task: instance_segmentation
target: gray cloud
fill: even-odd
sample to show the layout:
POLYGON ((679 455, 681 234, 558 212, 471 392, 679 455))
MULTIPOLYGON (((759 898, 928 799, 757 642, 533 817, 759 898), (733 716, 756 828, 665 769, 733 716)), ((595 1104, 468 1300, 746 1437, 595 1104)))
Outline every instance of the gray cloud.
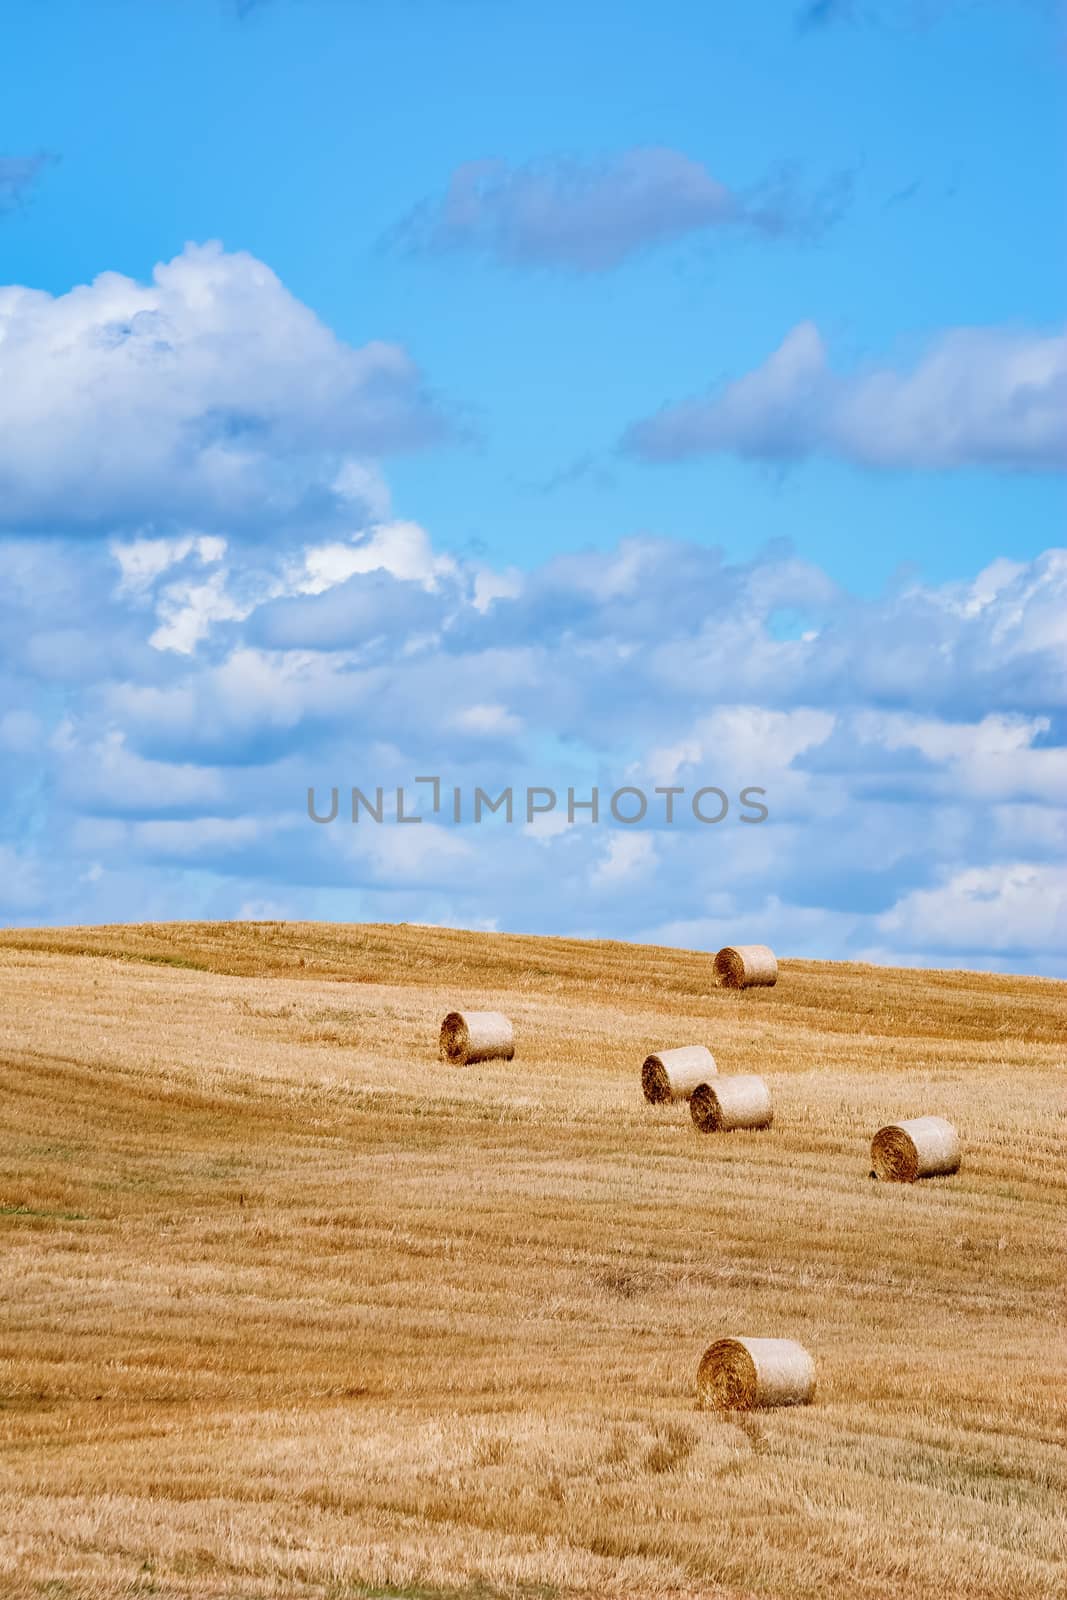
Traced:
POLYGON ((796 19, 798 28, 804 31, 825 27, 831 24, 853 19, 856 14, 855 0, 809 0, 798 11, 796 19))
POLYGON ((463 249, 480 252, 510 267, 557 267, 582 274, 613 269, 638 252, 687 236, 730 229, 776 237, 813 237, 830 225, 848 202, 850 181, 840 176, 806 196, 795 168, 782 167, 749 191, 731 189, 714 177, 704 164, 669 148, 636 148, 596 161, 557 156, 515 167, 501 161, 470 162, 454 171, 444 198, 425 201, 400 222, 386 241, 390 246, 412 254, 434 254, 463 249))
MULTIPOLYGON (((795 13, 796 28, 801 32, 818 32, 836 25, 867 22, 883 26, 923 27, 951 12, 972 12, 983 0, 806 0, 795 13)), ((1007 8, 1013 12, 1025 7, 1036 14, 1054 15, 1060 0, 1006 0, 1007 8)), ((990 7, 1005 7, 1005 0, 985 0, 990 7)))
POLYGON ((48 166, 57 159, 54 155, 39 153, 34 155, 22 157, 0 156, 0 216, 20 208, 26 201, 48 166))
POLYGON ((357 574, 319 594, 273 600, 255 610, 243 632, 250 643, 273 649, 336 650, 379 646, 384 653, 393 653, 398 636, 431 630, 441 622, 445 598, 416 582, 400 580, 383 570, 357 574))

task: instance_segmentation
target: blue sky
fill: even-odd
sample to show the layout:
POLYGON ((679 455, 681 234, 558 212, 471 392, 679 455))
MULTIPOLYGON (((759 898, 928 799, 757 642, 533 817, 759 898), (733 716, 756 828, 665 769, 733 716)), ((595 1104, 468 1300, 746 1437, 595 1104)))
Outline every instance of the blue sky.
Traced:
POLYGON ((741 921, 776 924, 795 952, 1054 969, 1062 927, 1063 638, 1053 624, 1062 576, 1065 409, 1062 29, 1052 6, 1032 0, 613 5, 489 0, 94 0, 7 0, 0 81, 0 361, 0 521, 6 589, 0 751, 9 760, 6 917, 29 922, 207 914, 391 916, 713 943, 741 921), (719 848, 701 835, 584 829, 480 839, 427 825, 423 844, 331 845, 298 817, 303 787, 456 759, 466 776, 601 774, 609 784, 661 767, 779 785, 768 828, 719 848), (557 870, 569 886, 565 907, 543 887, 557 870))

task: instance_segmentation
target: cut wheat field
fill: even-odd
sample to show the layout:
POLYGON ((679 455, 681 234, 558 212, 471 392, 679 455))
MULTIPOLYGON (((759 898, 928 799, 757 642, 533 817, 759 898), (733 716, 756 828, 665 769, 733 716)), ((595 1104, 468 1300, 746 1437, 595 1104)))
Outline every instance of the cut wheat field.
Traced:
POLYGON ((1067 1474, 1063 1410, 1062 1271, 1064 986, 1047 980, 784 960, 777 988, 736 993, 716 988, 710 956, 648 947, 399 927, 256 923, 17 931, 0 935, 0 1594, 53 1597, 493 1596, 866 1597, 1035 1600, 1062 1592, 1067 1474), (817 1363, 813 1405, 733 1416, 696 1409, 695 1370, 710 1341, 735 1334, 798 1338, 817 1363), (723 1072, 762 1073, 775 1095, 771 1130, 708 1137, 694 1131, 686 1105, 647 1106, 639 1069, 652 1049, 707 1043, 723 1072), (910 1186, 870 1181, 869 1139, 882 1123, 927 1112, 948 1116, 964 1140, 961 1172, 910 1186), (436 1059, 444 1013, 466 1006, 504 1011, 515 1023, 516 1059, 456 1068, 436 1059))

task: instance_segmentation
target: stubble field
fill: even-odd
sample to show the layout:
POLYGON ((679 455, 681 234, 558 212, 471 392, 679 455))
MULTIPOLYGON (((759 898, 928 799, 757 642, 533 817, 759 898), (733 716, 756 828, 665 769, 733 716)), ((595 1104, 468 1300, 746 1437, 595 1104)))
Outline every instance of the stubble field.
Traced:
POLYGON ((53 1597, 494 1596, 878 1597, 1042 1600, 1062 1592, 1067 1474, 1063 1409, 1062 1130, 1065 986, 1044 980, 785 961, 777 988, 737 994, 715 988, 710 957, 654 948, 405 928, 280 924, 204 924, 0 933, 0 1594, 53 1597), (707 1042, 724 1071, 760 1071, 773 1086, 776 1125, 766 1132, 701 1138, 683 1107, 649 1108, 640 1097, 639 1066, 651 1048, 707 1042), (815 1356, 819 1387, 811 1407, 731 1418, 695 1409, 695 1367, 711 1339, 733 1333, 797 1337, 815 1356), (903 1187, 869 1181, 869 1136, 886 1121, 930 1111, 952 1118, 965 1141, 959 1176, 903 1187), (516 1060, 454 1069, 435 1058, 440 1018, 455 1005, 504 1009, 516 1023, 516 1060))

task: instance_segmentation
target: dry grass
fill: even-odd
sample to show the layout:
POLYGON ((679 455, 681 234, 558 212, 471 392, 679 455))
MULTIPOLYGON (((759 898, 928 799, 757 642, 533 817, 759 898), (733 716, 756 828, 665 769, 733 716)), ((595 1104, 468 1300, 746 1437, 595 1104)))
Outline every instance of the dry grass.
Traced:
POLYGON ((1038 1600, 1062 1587, 1065 1471, 1059 1321, 1062 1272, 1052 1244, 1065 1181, 1059 1131, 1065 990, 1048 981, 784 962, 778 987, 735 993, 717 988, 708 958, 657 949, 401 929, 265 925, 149 927, 0 934, 0 1592, 16 1596, 335 1597, 365 1593, 653 1596, 1038 1600), (725 1073, 757 1071, 771 1080, 775 1128, 712 1141, 695 1135, 686 1107, 648 1108, 634 1065, 667 1038, 706 1038, 725 1073), (814 1356, 819 1379, 814 1405, 734 1420, 695 1408, 695 1368, 711 1339, 736 1334, 796 1337, 814 1356), (965 1145, 961 1173, 912 1186, 868 1182, 870 1130, 931 1108, 952 1119, 965 1145), (456 1002, 507 1011, 524 1043, 514 1062, 445 1070, 437 1060, 439 1019, 456 1002))

